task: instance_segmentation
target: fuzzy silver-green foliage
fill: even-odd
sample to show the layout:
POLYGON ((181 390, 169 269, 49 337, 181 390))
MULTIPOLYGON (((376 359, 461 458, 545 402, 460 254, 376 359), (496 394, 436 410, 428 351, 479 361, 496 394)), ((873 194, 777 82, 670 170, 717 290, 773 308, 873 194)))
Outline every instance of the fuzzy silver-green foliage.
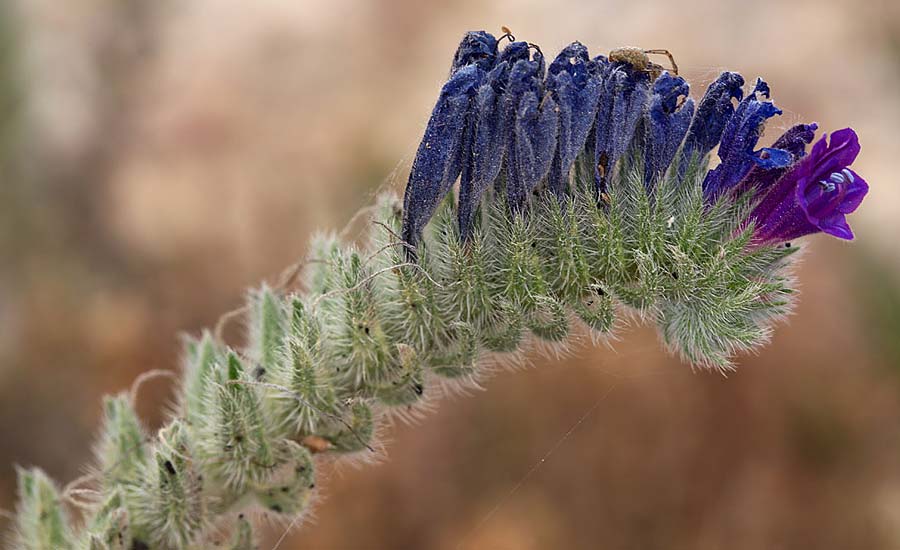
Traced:
POLYGON ((327 233, 312 239, 302 292, 280 292, 264 286, 249 294, 247 347, 233 350, 207 333, 187 341, 175 414, 155 437, 148 437, 125 394, 108 398, 96 453, 94 492, 78 523, 70 523, 63 496, 40 470, 20 471, 20 498, 14 547, 28 549, 206 548, 213 543, 240 550, 254 547, 250 518, 266 515, 287 522, 305 514, 314 497, 316 463, 322 455, 368 456, 375 442, 379 420, 391 411, 407 412, 445 386, 473 384, 485 375, 485 358, 514 358, 527 346, 544 341, 551 349, 567 344, 574 334, 611 335, 622 312, 657 325, 664 344, 697 367, 728 370, 734 353, 754 349, 769 338, 772 321, 788 312, 791 300, 790 257, 796 248, 748 246, 752 228, 744 224, 748 205, 739 200, 704 205, 701 188, 705 161, 674 169, 649 193, 642 184, 640 160, 623 163, 599 201, 576 174, 573 195, 562 203, 548 193, 536 192, 526 212, 511 216, 500 194, 488 191, 470 242, 460 243, 452 197, 447 199, 427 229, 412 263, 405 244, 397 240, 401 216, 400 199, 390 194, 379 197, 368 238, 357 245, 327 233))

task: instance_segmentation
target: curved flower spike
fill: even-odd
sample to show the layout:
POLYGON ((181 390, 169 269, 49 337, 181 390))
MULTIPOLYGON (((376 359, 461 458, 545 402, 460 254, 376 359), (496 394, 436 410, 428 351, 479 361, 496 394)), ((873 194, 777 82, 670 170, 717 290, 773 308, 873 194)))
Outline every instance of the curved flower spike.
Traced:
POLYGON ((469 65, 476 65, 484 71, 488 71, 492 69, 497 59, 497 47, 498 43, 496 37, 485 31, 470 31, 465 34, 454 56, 451 67, 451 75, 459 69, 469 65))
MULTIPOLYGON (((790 164, 794 164, 806 155, 806 146, 813 141, 818 126, 815 122, 810 124, 797 124, 786 131, 773 143, 772 147, 786 151, 792 156, 790 164)), ((790 166, 770 168, 766 168, 757 165, 753 167, 749 173, 735 189, 736 194, 742 194, 753 189, 755 194, 759 195, 767 190, 790 169, 790 166)))
POLYGON ((401 235, 404 241, 415 247, 421 235, 422 229, 432 216, 440 202, 449 191, 460 172, 464 161, 466 119, 474 94, 484 79, 484 72, 476 65, 468 65, 456 71, 442 89, 438 100, 427 125, 424 137, 417 151, 405 192, 401 235))
POLYGON ((719 142, 725 127, 735 112, 733 100, 742 100, 744 80, 740 74, 732 72, 723 72, 708 88, 698 105, 695 116, 690 126, 683 150, 683 159, 688 160, 694 155, 701 157, 710 152, 719 142))
POLYGON ((559 114, 558 143, 548 181, 549 188, 560 200, 566 195, 570 170, 577 156, 584 147, 595 118, 602 84, 597 64, 589 58, 588 51, 584 45, 576 41, 565 48, 549 66, 546 86, 558 106, 559 114))
POLYGON ((653 83, 653 94, 644 121, 645 141, 644 154, 645 184, 649 189, 656 180, 666 172, 686 134, 694 113, 694 101, 688 98, 679 106, 679 98, 686 97, 689 93, 689 86, 683 78, 665 72, 653 83))
POLYGON ((542 61, 538 59, 531 61, 518 60, 510 71, 508 87, 503 98, 504 118, 512 123, 507 132, 506 156, 508 205, 511 211, 518 212, 524 208, 529 193, 548 173, 556 144, 558 117, 555 101, 548 95, 544 96, 542 89, 542 61))
POLYGON ((829 144, 825 135, 814 145, 810 154, 801 160, 771 188, 748 218, 756 222, 755 239, 758 243, 782 242, 821 231, 841 239, 852 240, 854 236, 845 216, 857 209, 868 191, 868 185, 857 173, 848 169, 860 151, 857 135, 851 128, 834 131, 829 144))
POLYGON ((757 97, 757 92, 769 99, 769 87, 762 79, 758 79, 753 91, 740 103, 734 114, 725 126, 718 153, 722 163, 707 174, 703 184, 704 197, 710 202, 716 200, 722 192, 732 189, 746 176, 755 165, 768 169, 786 167, 792 162, 792 155, 787 151, 775 148, 754 149, 762 133, 766 119, 783 113, 770 101, 760 101, 757 97))
POLYGON ((626 151, 634 135, 637 124, 647 102, 649 91, 649 77, 645 71, 635 70, 629 63, 604 66, 601 71, 606 73, 599 102, 594 132, 595 176, 595 184, 598 195, 606 191, 606 181, 616 162, 626 151))

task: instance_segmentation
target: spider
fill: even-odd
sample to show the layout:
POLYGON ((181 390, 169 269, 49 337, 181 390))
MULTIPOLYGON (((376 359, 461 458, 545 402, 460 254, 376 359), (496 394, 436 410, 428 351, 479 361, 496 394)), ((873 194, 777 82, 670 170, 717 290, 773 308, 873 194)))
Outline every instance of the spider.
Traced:
POLYGON ((627 63, 631 65, 639 71, 645 72, 654 80, 658 77, 665 68, 651 61, 648 55, 655 54, 667 56, 671 64, 674 75, 678 76, 678 68, 673 56, 667 49, 644 49, 633 47, 621 47, 610 51, 608 58, 611 62, 627 63))

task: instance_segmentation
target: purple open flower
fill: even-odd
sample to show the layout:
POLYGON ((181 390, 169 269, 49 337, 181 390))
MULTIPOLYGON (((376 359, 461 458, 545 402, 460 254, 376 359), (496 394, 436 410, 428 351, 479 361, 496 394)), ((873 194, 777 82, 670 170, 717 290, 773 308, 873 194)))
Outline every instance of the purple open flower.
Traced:
POLYGON ((861 149, 856 134, 850 127, 833 133, 829 144, 826 135, 816 142, 810 153, 797 163, 764 194, 763 198, 750 215, 750 219, 756 222, 755 239, 760 244, 786 241, 821 231, 842 239, 850 240, 854 237, 845 216, 857 209, 868 191, 868 185, 858 174, 849 168, 861 149))

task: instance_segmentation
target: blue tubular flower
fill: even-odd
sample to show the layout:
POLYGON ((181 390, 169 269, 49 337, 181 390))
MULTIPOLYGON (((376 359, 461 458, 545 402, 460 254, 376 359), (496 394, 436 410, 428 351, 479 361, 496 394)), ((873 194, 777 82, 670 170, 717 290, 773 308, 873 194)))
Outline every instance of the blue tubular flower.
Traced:
POLYGON ((473 98, 484 77, 484 71, 474 64, 459 68, 443 87, 414 160, 405 193, 401 235, 404 241, 415 248, 425 224, 429 221, 440 202, 449 191, 461 171, 465 158, 467 120, 473 98))
POLYGON ((507 87, 511 63, 529 59, 529 48, 526 42, 513 42, 508 45, 499 56, 495 67, 488 73, 475 98, 471 119, 471 150, 466 152, 467 162, 464 166, 460 180, 460 189, 458 211, 458 221, 461 241, 466 242, 471 236, 473 220, 478 205, 484 192, 499 174, 505 151, 505 130, 507 126, 500 101, 507 87))
POLYGON ((548 173, 556 146, 558 116, 556 104, 550 94, 544 95, 542 90, 543 70, 543 59, 539 52, 532 61, 519 60, 513 66, 510 72, 508 86, 502 99, 503 115, 509 126, 506 132, 506 179, 508 204, 511 211, 519 212, 524 209, 529 194, 548 173))
POLYGON ((484 71, 488 71, 492 69, 495 63, 497 56, 497 39, 491 34, 484 31, 470 31, 465 34, 454 56, 451 67, 451 74, 463 67, 470 65, 476 65, 484 71))
POLYGON ((780 168, 789 165, 792 159, 791 154, 785 150, 773 148, 754 149, 763 130, 765 120, 783 112, 770 101, 760 101, 757 97, 757 93, 762 94, 765 98, 769 98, 769 86, 759 78, 753 90, 740 104, 734 114, 725 126, 718 153, 722 163, 707 174, 703 184, 704 197, 709 201, 714 201, 725 191, 732 189, 750 172, 754 165, 767 169, 780 168))
POLYGON ((694 113, 694 101, 688 98, 679 106, 679 98, 686 97, 689 92, 689 86, 683 78, 664 72, 654 83, 653 92, 647 112, 644 119, 645 141, 644 153, 645 173, 644 181, 649 190, 656 180, 666 172, 686 134, 694 113))
POLYGON ((605 192, 607 178, 614 168, 616 162, 625 152, 634 135, 636 127, 647 101, 649 92, 649 77, 645 71, 635 69, 631 65, 623 64, 609 64, 600 68, 601 73, 605 73, 601 94, 598 106, 593 142, 594 148, 595 186, 598 194, 605 192))
POLYGON ((845 240, 852 240, 854 236, 846 220, 846 215, 856 210, 868 191, 868 185, 857 173, 849 169, 860 149, 856 133, 850 127, 833 133, 829 144, 825 135, 813 147, 811 152, 788 171, 763 197, 749 217, 756 222, 755 239, 760 244, 786 241, 817 232, 823 232, 845 240))
MULTIPOLYGON (((806 146, 811 143, 818 127, 816 123, 809 124, 798 124, 789 129, 773 143, 773 148, 787 151, 791 156, 790 164, 794 164, 806 155, 806 146)), ((770 168, 765 168, 761 166, 754 166, 746 177, 735 189, 737 194, 742 194, 751 190, 757 195, 767 190, 782 176, 789 170, 790 166, 770 168)))
POLYGON ((574 42, 563 50, 550 65, 547 78, 547 88, 558 106, 559 112, 558 144, 548 182, 549 189, 561 199, 566 195, 570 170, 577 156, 584 147, 595 118, 602 84, 597 63, 589 58, 587 48, 578 42, 574 42))

